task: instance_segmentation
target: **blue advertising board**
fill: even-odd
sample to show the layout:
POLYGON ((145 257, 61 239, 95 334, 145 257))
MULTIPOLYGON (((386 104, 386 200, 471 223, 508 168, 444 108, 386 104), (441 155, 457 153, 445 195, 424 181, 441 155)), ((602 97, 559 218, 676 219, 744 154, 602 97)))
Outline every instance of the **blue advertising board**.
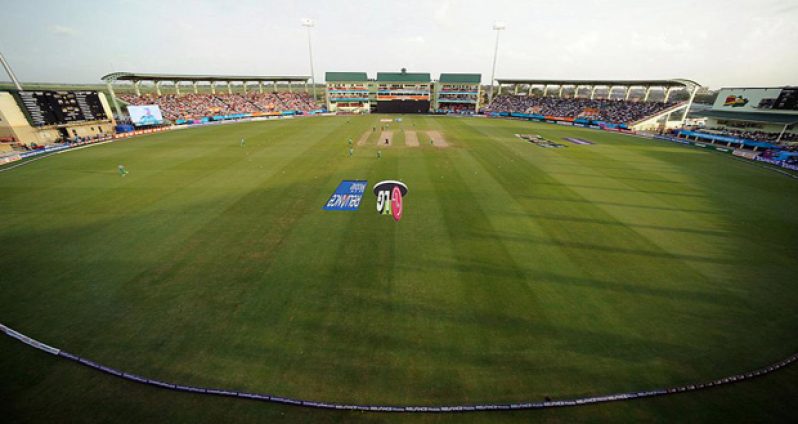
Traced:
POLYGON ((748 147, 768 148, 773 149, 777 149, 780 147, 769 143, 753 140, 715 134, 683 130, 679 130, 679 136, 691 137, 728 143, 742 144, 748 147))
POLYGON ((322 210, 349 211, 355 211, 359 208, 362 198, 367 186, 367 180, 343 180, 336 189, 324 206, 322 210))

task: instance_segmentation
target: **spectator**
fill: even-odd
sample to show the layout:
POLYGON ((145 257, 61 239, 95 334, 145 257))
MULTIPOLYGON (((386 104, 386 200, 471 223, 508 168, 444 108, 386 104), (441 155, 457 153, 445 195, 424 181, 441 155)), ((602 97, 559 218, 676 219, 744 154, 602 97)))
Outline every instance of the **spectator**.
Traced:
POLYGON ((583 118, 617 124, 630 124, 660 113, 677 105, 677 102, 640 102, 623 100, 571 98, 539 97, 512 95, 502 95, 495 98, 486 108, 486 112, 510 112, 531 113, 562 118, 583 118))
POLYGON ((229 115, 242 113, 296 111, 307 112, 319 109, 318 105, 307 93, 247 93, 245 94, 186 94, 182 95, 170 94, 158 96, 147 94, 139 96, 131 95, 120 95, 121 100, 133 105, 143 105, 152 104, 160 107, 163 117, 168 121, 199 119, 219 115, 229 115))

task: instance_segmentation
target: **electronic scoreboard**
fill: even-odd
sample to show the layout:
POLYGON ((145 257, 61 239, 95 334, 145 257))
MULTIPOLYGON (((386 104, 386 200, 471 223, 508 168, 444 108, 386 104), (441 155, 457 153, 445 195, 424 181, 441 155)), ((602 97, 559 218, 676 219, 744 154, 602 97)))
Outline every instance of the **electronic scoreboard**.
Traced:
POLYGON ((69 124, 84 121, 99 121, 108 119, 97 92, 93 91, 11 91, 32 126, 36 127, 69 124))
POLYGON ((789 87, 783 89, 775 101, 773 105, 773 109, 782 110, 798 110, 798 87, 789 87))

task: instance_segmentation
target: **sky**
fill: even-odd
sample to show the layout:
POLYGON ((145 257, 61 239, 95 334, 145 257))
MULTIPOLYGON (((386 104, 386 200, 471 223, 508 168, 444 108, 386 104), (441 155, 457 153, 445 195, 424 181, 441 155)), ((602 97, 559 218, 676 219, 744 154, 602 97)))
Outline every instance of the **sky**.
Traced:
MULTIPOLYGON (((798 85, 798 0, 578 0, 562 1, 350 0, 254 0, 216 1, 86 0, 76 1, 0 0, 3 23, 0 27, 0 49, 22 82, 99 83, 101 76, 114 71, 165 73, 250 75, 310 75, 307 32, 300 22, 304 18, 313 18, 312 41, 316 81, 323 81, 325 71, 366 71, 372 79, 378 71, 431 72, 434 79, 442 72, 482 73, 483 84, 490 80, 496 32, 492 30, 494 22, 505 22, 506 28, 500 35, 495 78, 630 79, 689 78, 711 88, 798 85)), ((9 79, 0 70, 0 81, 9 79)))

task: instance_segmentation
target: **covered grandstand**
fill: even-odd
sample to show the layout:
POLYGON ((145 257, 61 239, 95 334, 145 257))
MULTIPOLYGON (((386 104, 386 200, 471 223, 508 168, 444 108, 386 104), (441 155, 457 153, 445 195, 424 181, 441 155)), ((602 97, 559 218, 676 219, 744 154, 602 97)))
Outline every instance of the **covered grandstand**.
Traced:
POLYGON ((489 112, 512 113, 533 113, 554 121, 584 119, 616 125, 620 125, 624 128, 638 130, 663 130, 681 126, 701 85, 693 80, 683 79, 655 80, 605 80, 601 79, 583 80, 549 79, 497 79, 498 87, 498 95, 485 110, 489 112), (673 91, 682 91, 688 94, 688 101, 675 102, 671 99, 673 91), (661 93, 662 97, 655 102, 652 97, 652 93, 661 93), (639 92, 637 97, 632 96, 634 90, 639 92), (671 118, 674 114, 678 117, 677 121, 671 118))
POLYGON ((235 76, 213 75, 158 74, 117 72, 102 77, 110 92, 117 116, 123 116, 118 99, 135 106, 151 105, 158 106, 167 120, 178 124, 207 122, 213 120, 237 119, 260 115, 301 114, 315 112, 321 109, 316 102, 308 93, 308 84, 309 76, 235 76), (123 81, 132 83, 135 95, 124 94, 117 96, 114 91, 114 83, 123 81), (141 82, 153 83, 155 94, 141 93, 141 82), (211 93, 200 93, 198 87, 200 83, 208 83, 211 93), (173 88, 172 93, 164 93, 162 86, 163 82, 170 82, 173 88), (278 84, 287 86, 287 90, 278 92, 278 84), (241 90, 233 90, 233 83, 238 83, 241 90), (181 85, 190 85, 190 89, 181 91, 181 85), (227 90, 217 90, 217 85, 222 85, 227 90))
POLYGON ((279 84, 287 84, 289 92, 293 92, 293 84, 302 84, 304 93, 308 92, 308 82, 311 76, 243 76, 196 74, 165 74, 121 72, 114 72, 106 75, 101 78, 106 84, 118 115, 121 115, 121 110, 116 100, 114 89, 114 83, 121 81, 132 83, 136 96, 141 96, 140 83, 145 82, 153 83, 157 96, 162 96, 161 85, 165 82, 170 82, 173 86, 175 95, 181 95, 180 87, 184 82, 191 85, 193 94, 198 94, 198 84, 202 82, 210 84, 211 94, 216 94, 216 85, 225 85, 228 94, 233 94, 232 83, 241 83, 245 94, 249 83, 256 83, 258 93, 264 93, 264 84, 271 84, 275 93, 279 84))
POLYGON ((763 87, 723 88, 719 92, 716 100, 710 109, 698 112, 694 114, 705 119, 705 124, 684 128, 676 133, 680 137, 699 142, 722 143, 730 147, 745 148, 755 151, 764 151, 762 158, 788 162, 798 166, 798 87, 784 86, 786 87, 763 87))

